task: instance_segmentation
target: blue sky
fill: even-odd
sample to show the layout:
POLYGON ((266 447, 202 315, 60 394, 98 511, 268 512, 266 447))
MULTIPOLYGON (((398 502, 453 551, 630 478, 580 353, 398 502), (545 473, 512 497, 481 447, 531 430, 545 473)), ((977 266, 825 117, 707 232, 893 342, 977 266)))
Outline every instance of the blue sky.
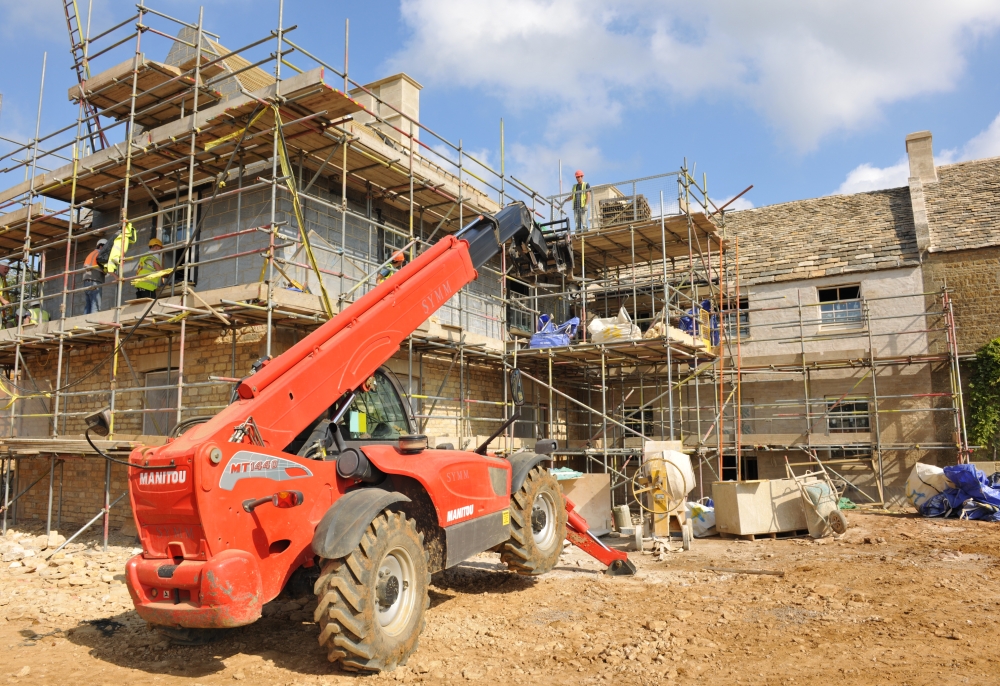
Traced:
MULTIPOLYGON (((352 78, 365 83, 402 70, 422 83, 421 121, 498 166, 500 117, 505 118, 507 170, 546 193, 558 189, 558 162, 562 159, 566 184, 579 166, 593 183, 639 177, 676 169, 684 157, 708 174, 713 196, 723 199, 754 183, 742 207, 905 184, 905 136, 909 132, 930 128, 939 162, 1000 155, 1000 2, 992 1, 869 0, 666 3, 659 0, 492 0, 373 0, 357 3, 286 0, 285 23, 299 25, 291 38, 335 65, 343 62, 344 19, 351 20, 350 61, 352 78)), ((43 51, 49 51, 42 133, 74 121, 76 110, 65 97, 73 78, 61 0, 0 0, 0 135, 25 141, 33 132, 43 51)), ((262 37, 277 23, 277 0, 216 1, 205 7, 206 24, 230 49, 262 37)), ((134 5, 116 0, 93 0, 93 34, 127 16, 134 5)), ((156 8, 191 22, 198 18, 198 3, 176 0, 156 8)), ((166 41, 146 33, 145 52, 152 60, 166 56, 166 41)), ((97 71, 128 58, 123 52, 96 67, 97 71)))

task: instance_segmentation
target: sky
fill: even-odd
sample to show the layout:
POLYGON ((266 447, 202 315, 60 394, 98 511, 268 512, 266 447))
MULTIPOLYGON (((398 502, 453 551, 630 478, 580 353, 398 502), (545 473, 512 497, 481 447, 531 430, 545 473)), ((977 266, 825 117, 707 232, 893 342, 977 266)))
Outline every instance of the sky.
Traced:
MULTIPOLYGON (((993 0, 883 0, 703 2, 560 0, 371 0, 364 2, 285 0, 284 26, 298 26, 288 37, 333 66, 343 65, 345 20, 350 19, 349 73, 363 84, 403 70, 423 85, 420 122, 498 169, 501 117, 504 121, 506 171, 544 194, 558 191, 560 162, 564 187, 572 183, 573 170, 583 169, 593 185, 675 171, 685 159, 698 178, 707 173, 712 197, 722 202, 752 184, 754 188, 733 205, 740 209, 832 194, 906 185, 905 135, 930 129, 939 164, 1000 155, 1000 2, 993 0)), ((0 0, 0 136, 25 141, 34 135, 43 53, 48 53, 41 128, 43 135, 75 121, 76 107, 65 96, 74 79, 62 0, 0 0)), ((204 7, 205 24, 231 49, 264 37, 278 22, 278 0, 218 0, 204 7)), ((135 5, 117 0, 92 0, 91 36, 127 18, 135 5)), ((186 21, 197 21, 199 3, 176 0, 155 8, 186 21)), ((168 41, 147 31, 142 48, 149 59, 163 59, 168 41)), ((130 57, 121 49, 93 66, 98 72, 130 57)), ((150 20, 159 30, 174 33, 165 20, 150 20)), ((308 58, 291 54, 288 61, 310 67, 308 58)), ((258 59, 275 45, 257 48, 258 59)), ((21 179, 0 178, 5 187, 21 179)), ((76 0, 85 13, 88 0, 76 0)))

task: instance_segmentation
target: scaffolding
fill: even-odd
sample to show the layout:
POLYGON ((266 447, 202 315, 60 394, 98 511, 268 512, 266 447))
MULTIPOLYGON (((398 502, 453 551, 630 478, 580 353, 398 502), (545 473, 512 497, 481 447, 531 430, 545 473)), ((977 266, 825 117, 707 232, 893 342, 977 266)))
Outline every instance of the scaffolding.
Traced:
MULTIPOLYGON (((256 358, 281 353, 285 334, 299 335, 322 323, 375 286, 398 250, 411 259, 440 236, 512 201, 524 201, 551 236, 562 226, 575 259, 568 270, 521 273, 514 254, 503 253, 410 338, 394 366, 421 429, 468 448, 489 434, 511 407, 504 378, 516 366, 530 383, 526 418, 509 429, 497 448, 505 453, 546 437, 559 439, 558 461, 611 475, 614 502, 630 502, 626 486, 649 439, 672 441, 694 456, 702 493, 710 480, 747 477, 743 459, 767 451, 855 451, 864 447, 879 487, 869 500, 883 502, 883 453, 913 449, 912 443, 883 440, 878 380, 900 367, 943 366, 951 382, 931 414, 950 415, 956 439, 925 447, 967 453, 952 309, 946 292, 914 331, 944 333, 944 348, 911 355, 879 355, 869 300, 859 299, 864 326, 830 335, 867 338, 865 355, 809 360, 811 303, 744 309, 739 274, 739 243, 726 227, 726 209, 718 207, 685 161, 671 173, 594 186, 585 230, 572 232, 564 210, 567 194, 545 196, 505 171, 503 121, 499 129, 499 170, 420 122, 411 101, 420 85, 405 75, 367 85, 349 78, 349 25, 345 24, 343 64, 337 67, 293 41, 279 0, 277 28, 233 51, 199 19, 189 23, 141 3, 132 16, 92 36, 71 0, 66 6, 78 83, 68 94, 78 107, 75 124, 41 135, 42 93, 35 137, 0 154, 0 179, 12 186, 0 192, 0 255, 11 267, 4 283, 16 301, 5 304, 0 349, 8 407, 3 431, 4 527, 12 502, 48 477, 47 528, 62 520, 62 476, 66 461, 97 457, 80 437, 85 415, 110 406, 113 432, 99 447, 122 456, 227 405, 234 386, 256 358), (164 238, 162 286, 158 300, 131 297, 130 277, 116 278, 100 287, 108 307, 87 313, 86 253, 98 238, 124 241, 131 226, 139 236, 164 238), (817 374, 864 369, 875 407, 867 440, 816 440, 815 423, 828 421, 838 406, 811 396, 810 382, 817 374), (801 431, 761 432, 765 418, 744 417, 743 390, 767 374, 773 383, 802 382, 802 400, 767 403, 805 423, 801 431), (798 360, 744 364, 743 346, 762 343, 749 318, 765 312, 794 312, 798 328, 782 329, 779 345, 799 346, 798 360), (530 348, 528 341, 541 314, 582 319, 581 341, 559 348, 530 348), (610 342, 591 341, 586 323, 624 310, 643 335, 610 342), (161 360, 144 372, 135 351, 161 360), (209 370, 198 368, 207 348, 218 362, 209 370), (35 483, 30 462, 49 466, 35 483)), ((113 499, 111 462, 107 462, 101 512, 107 536, 113 499)), ((147 253, 140 241, 121 258, 118 274, 130 274, 147 253)))
MULTIPOLYGON (((4 489, 13 498, 24 470, 13 467, 19 460, 46 456, 61 463, 71 455, 94 455, 77 437, 85 415, 106 404, 111 409, 112 434, 102 447, 113 452, 165 439, 144 430, 150 422, 163 430, 223 408, 237 379, 248 370, 236 345, 246 331, 261 333, 264 357, 280 353, 279 333, 315 328, 373 287, 397 250, 412 258, 439 235, 457 230, 470 218, 520 199, 540 216, 544 198, 514 178, 490 166, 418 120, 405 97, 392 100, 385 83, 362 85, 348 75, 348 23, 345 27, 343 65, 339 68, 294 42, 279 1, 277 29, 235 50, 226 49, 202 21, 186 22, 140 2, 132 16, 92 35, 73 1, 65 4, 77 83, 68 95, 79 107, 75 124, 41 135, 44 65, 35 138, 16 143, 0 157, 0 175, 9 187, 0 192, 0 248, 7 265, 0 346, 6 407, 4 489), (83 258, 99 237, 118 243, 154 236, 164 239, 162 286, 155 301, 132 297, 131 273, 148 252, 138 246, 122 251, 115 278, 97 288, 107 306, 92 309, 83 258), (231 344, 231 373, 205 375, 191 370, 192 339, 207 332, 231 344), (155 340, 166 340, 165 377, 156 384, 143 383, 129 349, 155 340), (82 369, 70 359, 94 350, 102 352, 82 369), (165 398, 167 407, 146 405, 155 393, 165 398), (221 213, 236 213, 225 230, 221 213), (161 62, 146 55, 167 55, 161 62)), ((439 315, 445 322, 462 321, 471 302, 499 313, 483 318, 490 334, 499 339, 503 318, 494 294, 465 291, 439 315)), ((104 519, 108 529, 110 462, 105 480, 104 519)), ((482 270, 499 282, 499 265, 482 270)))

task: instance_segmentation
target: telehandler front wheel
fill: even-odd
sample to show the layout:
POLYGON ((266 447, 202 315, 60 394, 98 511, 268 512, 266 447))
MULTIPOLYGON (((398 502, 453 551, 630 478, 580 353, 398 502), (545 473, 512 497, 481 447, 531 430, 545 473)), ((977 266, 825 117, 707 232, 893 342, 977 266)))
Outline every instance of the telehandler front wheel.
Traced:
POLYGON ((314 589, 319 601, 313 617, 320 627, 319 644, 327 648, 329 660, 351 671, 391 671, 405 662, 417 648, 429 603, 428 588, 430 580, 428 555, 423 545, 423 535, 418 532, 413 522, 402 513, 384 512, 371 522, 357 549, 345 558, 322 561, 322 570, 314 589))
POLYGON ((558 562, 566 535, 567 512, 559 483, 545 468, 539 466, 531 470, 520 489, 512 496, 510 504, 510 518, 511 536, 501 549, 501 560, 507 564, 509 569, 519 574, 534 576, 543 574, 551 570, 558 562))

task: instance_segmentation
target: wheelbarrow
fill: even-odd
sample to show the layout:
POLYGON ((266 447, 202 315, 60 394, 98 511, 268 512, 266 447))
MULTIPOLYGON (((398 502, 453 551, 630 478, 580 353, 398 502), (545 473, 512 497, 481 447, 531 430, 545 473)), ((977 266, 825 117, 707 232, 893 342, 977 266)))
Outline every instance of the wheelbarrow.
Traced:
POLYGON ((829 474, 822 463, 815 455, 810 455, 816 462, 818 468, 799 475, 795 474, 786 455, 785 459, 787 476, 796 482, 799 489, 810 535, 814 538, 822 538, 828 529, 839 535, 845 533, 849 526, 847 518, 838 507, 839 495, 829 474))

